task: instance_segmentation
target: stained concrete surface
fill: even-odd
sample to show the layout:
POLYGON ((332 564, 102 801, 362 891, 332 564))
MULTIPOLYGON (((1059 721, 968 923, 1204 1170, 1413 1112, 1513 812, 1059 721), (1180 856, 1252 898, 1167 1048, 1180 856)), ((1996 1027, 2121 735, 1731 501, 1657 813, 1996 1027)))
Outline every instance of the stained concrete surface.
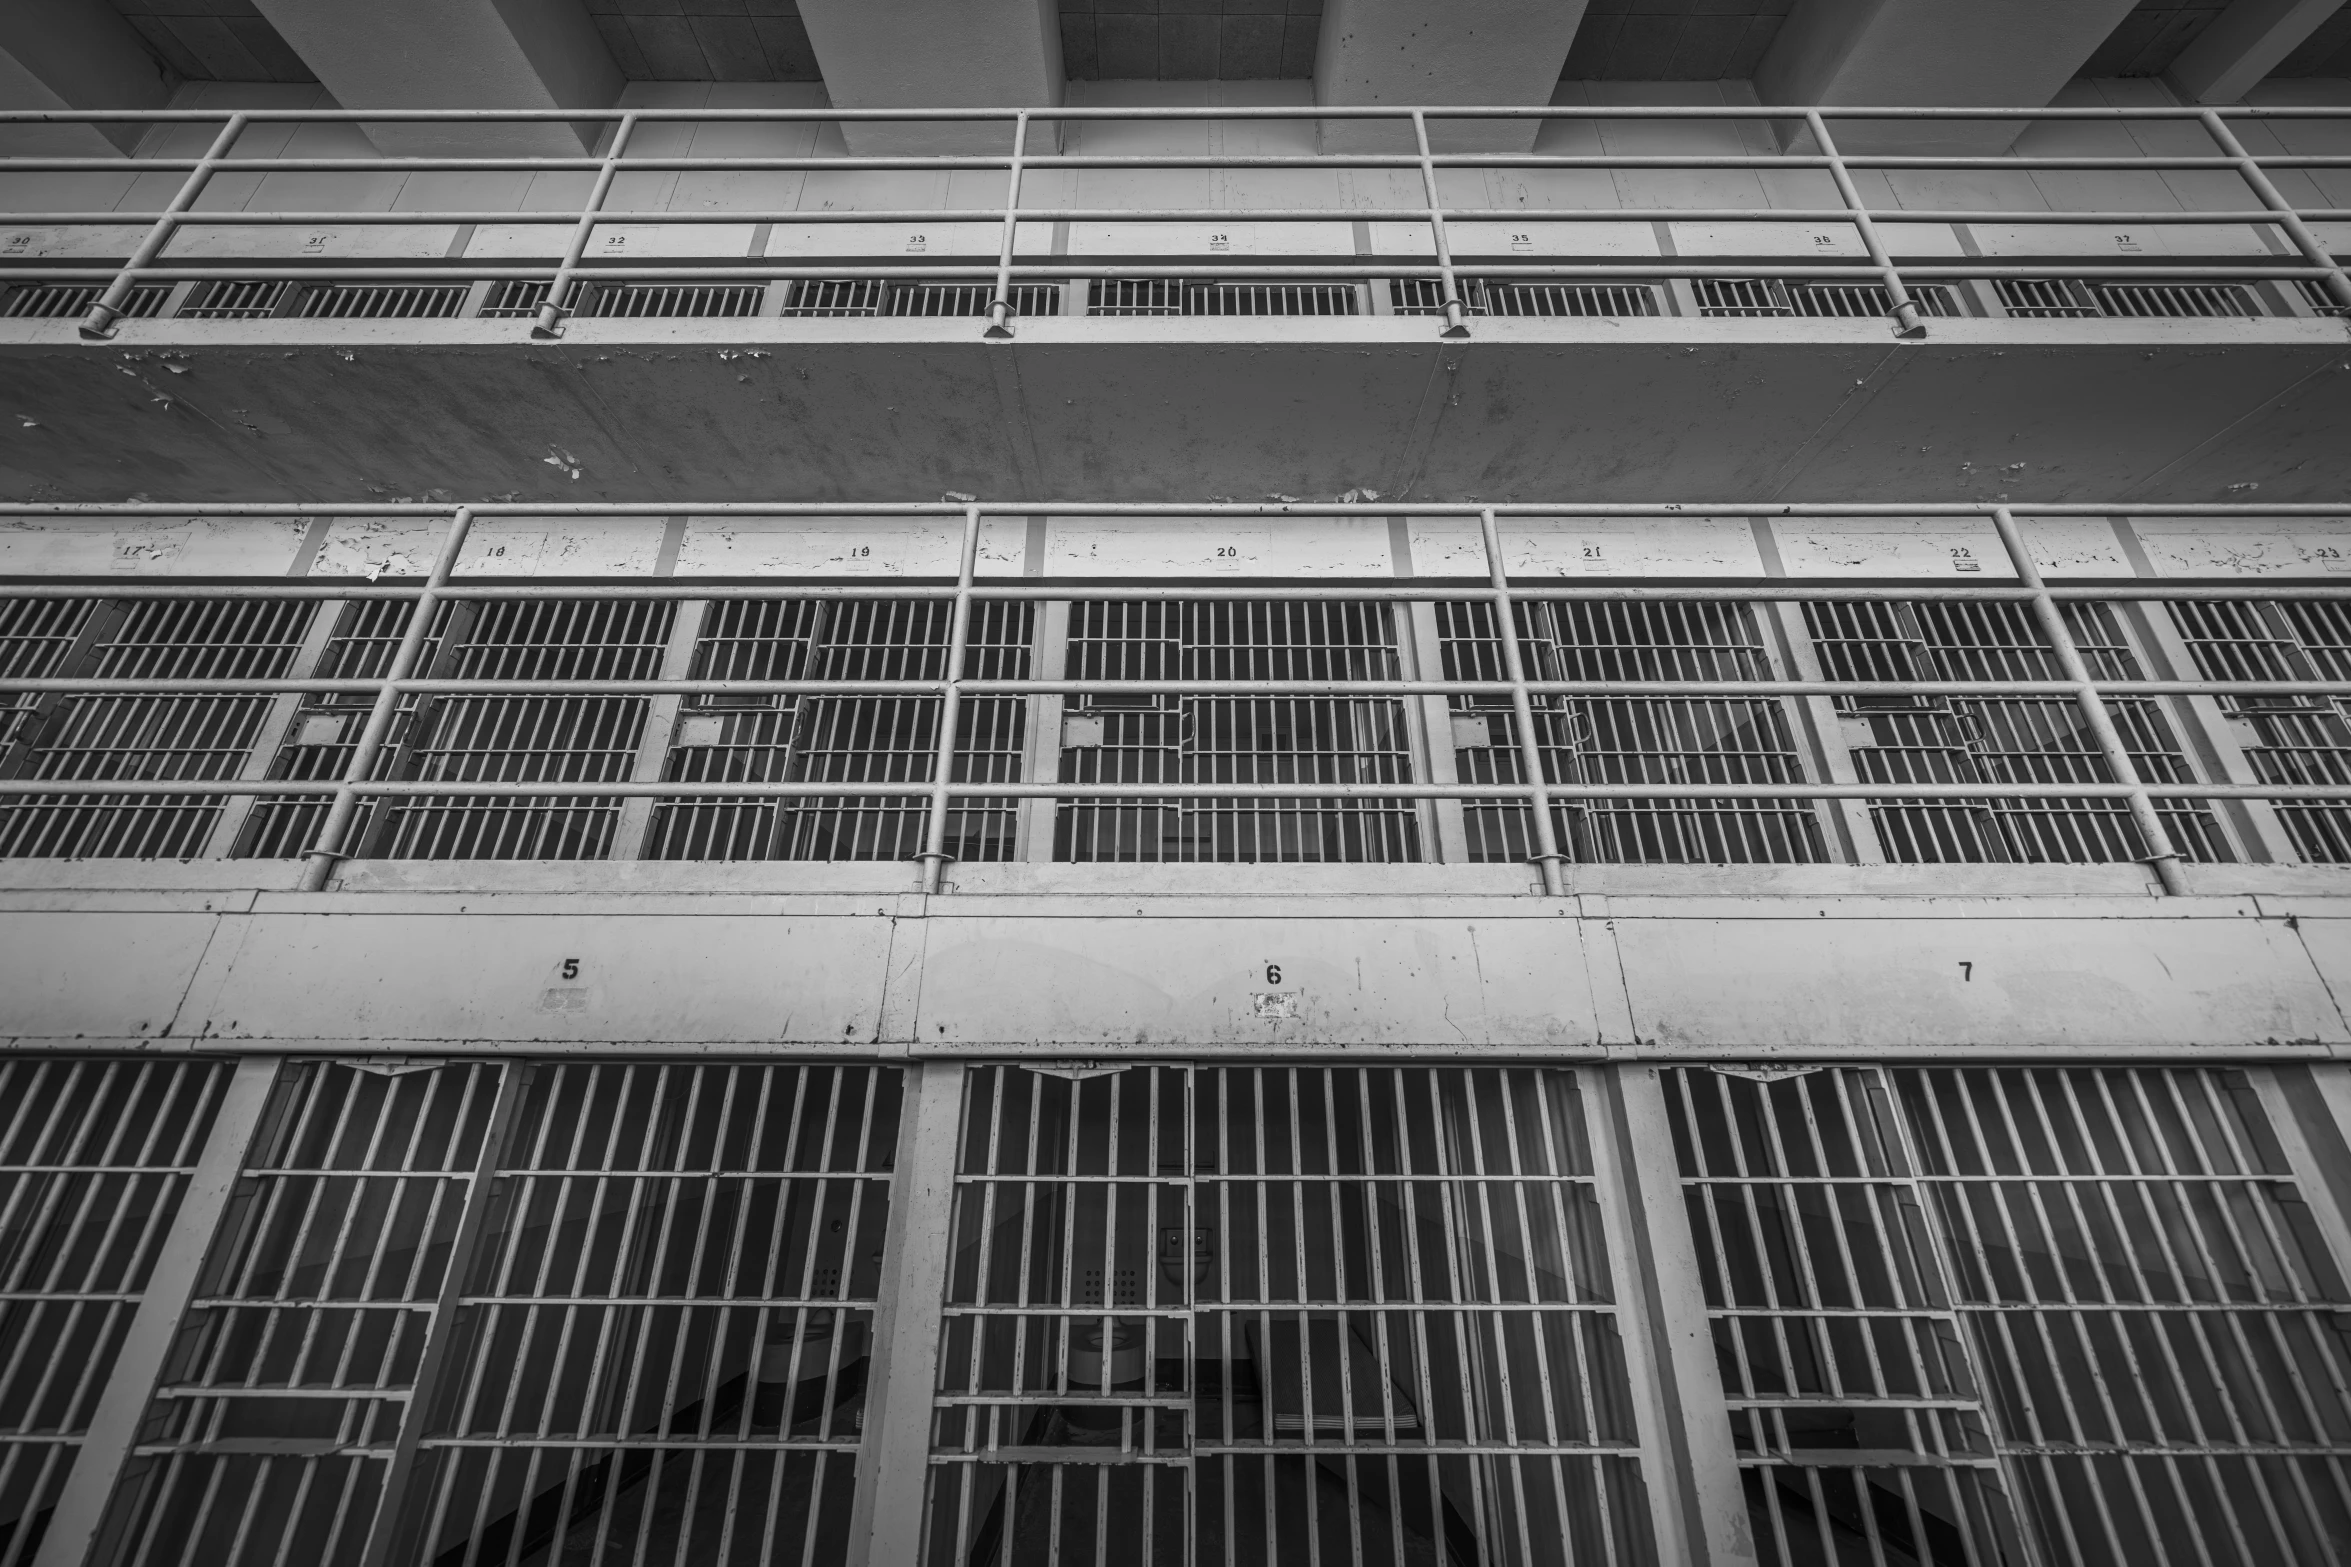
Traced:
POLYGON ((111 344, 82 343, 68 322, 0 322, 0 496, 22 501, 484 499, 599 501, 929 499, 951 490, 994 499, 1332 498, 1352 488, 1417 500, 2333 500, 2351 478, 2351 333, 2336 320, 1936 322, 1925 343, 1897 343, 1877 321, 1479 321, 1469 342, 1443 342, 1417 317, 1333 320, 1034 320, 1009 345, 982 341, 977 321, 583 321, 544 345, 510 322, 131 322, 111 344))

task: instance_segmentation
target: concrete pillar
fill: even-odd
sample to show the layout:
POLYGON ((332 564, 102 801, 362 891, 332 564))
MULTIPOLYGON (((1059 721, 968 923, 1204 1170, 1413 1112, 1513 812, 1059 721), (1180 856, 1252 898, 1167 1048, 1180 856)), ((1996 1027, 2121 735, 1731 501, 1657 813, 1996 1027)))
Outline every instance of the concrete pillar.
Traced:
MULTIPOLYGON (((624 82, 581 0, 404 0, 397 5, 375 0, 256 0, 259 8, 342 106, 353 109, 606 109, 614 106, 624 82)), ((591 121, 490 124, 377 123, 367 127, 378 147, 390 156, 577 156, 594 146, 599 128, 591 121)))
MULTIPOLYGON (((1549 105, 1588 0, 1325 0, 1314 74, 1317 103, 1324 106, 1549 105)), ((1531 151, 1540 121, 1431 122, 1432 146, 1437 151, 1531 151)), ((1333 121, 1322 124, 1323 151, 1412 151, 1411 134, 1376 124, 1333 121)))
MULTIPOLYGON (((1838 106, 2046 106, 2133 8, 2133 0, 1799 0, 1756 71, 1755 89, 1763 105, 1838 106)), ((1987 155, 2005 152, 2025 126, 2021 121, 1832 123, 1831 131, 1843 150, 1987 155)))
MULTIPOLYGON (((31 110, 157 109, 166 106, 172 85, 128 22, 104 0, 5 0, 0 5, 0 108, 31 110)), ((0 151, 17 155, 116 156, 132 151, 147 128, 132 123, 109 126, 0 127, 0 151)))
POLYGON ((2196 103, 2236 103, 2344 4, 2342 0, 2236 0, 2185 47, 2164 75, 2184 102, 2196 103))
MULTIPOLYGON (((800 12, 833 107, 854 109, 1060 106, 1064 91, 1057 0, 800 0, 800 12)), ((932 153, 985 154, 1008 150, 1011 130, 978 122, 843 122, 849 152, 871 156, 932 153)), ((1029 142, 1033 151, 1050 151, 1057 143, 1054 127, 1040 127, 1029 142)))

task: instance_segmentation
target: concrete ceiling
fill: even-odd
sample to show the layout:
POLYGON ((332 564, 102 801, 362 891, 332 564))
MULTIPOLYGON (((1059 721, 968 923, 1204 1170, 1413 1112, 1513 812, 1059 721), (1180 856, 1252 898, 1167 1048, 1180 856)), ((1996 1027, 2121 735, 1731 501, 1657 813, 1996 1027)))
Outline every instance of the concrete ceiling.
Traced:
POLYGON ((158 60, 184 80, 307 83, 318 79, 250 0, 111 0, 158 60))
POLYGON ((584 0, 623 77, 635 81, 820 81, 821 72, 794 0, 584 0))
POLYGON ((2347 6, 2317 28, 2305 42, 2283 60, 2272 75, 2286 77, 2351 77, 2351 6, 2347 6))
POLYGON ((1592 0, 1563 69, 1562 80, 1705 80, 1750 78, 1796 0, 1592 0))
MULTIPOLYGON (((2181 54, 2227 7, 2226 0, 2141 0, 2078 73, 2086 77, 2151 77, 2163 74, 2181 54)), ((2321 25, 2270 73, 2274 77, 2351 76, 2351 7, 2346 7, 2321 25)))
MULTIPOLYGON (((1064 71, 1072 80, 1307 80, 1313 73, 1323 0, 1059 0, 1064 71)), ((582 0, 625 79, 644 81, 820 81, 822 75, 794 0, 582 0)), ((1796 0, 1592 0, 1561 75, 1566 80, 1705 80, 1750 78, 1796 0)), ((251 0, 112 0, 158 59, 183 80, 309 82, 317 78, 251 0)), ((2141 0, 2079 72, 2090 77, 2150 77, 2162 74, 2226 6, 2225 0, 2141 0)), ((2282 77, 2351 76, 2351 5, 2347 5, 2294 50, 2271 74, 2282 77)))
POLYGON ((1060 27, 1065 74, 1072 80, 1194 80, 1307 79, 1312 77, 1323 0, 1060 0, 1060 27))

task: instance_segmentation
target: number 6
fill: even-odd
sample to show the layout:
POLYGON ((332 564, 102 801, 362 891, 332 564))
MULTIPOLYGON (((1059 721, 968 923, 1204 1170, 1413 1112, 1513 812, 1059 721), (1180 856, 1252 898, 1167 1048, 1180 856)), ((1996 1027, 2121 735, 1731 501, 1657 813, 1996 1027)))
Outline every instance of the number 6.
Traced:
POLYGON ((1281 971, 1278 965, 1270 963, 1266 965, 1265 974, 1267 984, 1277 986, 1282 983, 1281 971))

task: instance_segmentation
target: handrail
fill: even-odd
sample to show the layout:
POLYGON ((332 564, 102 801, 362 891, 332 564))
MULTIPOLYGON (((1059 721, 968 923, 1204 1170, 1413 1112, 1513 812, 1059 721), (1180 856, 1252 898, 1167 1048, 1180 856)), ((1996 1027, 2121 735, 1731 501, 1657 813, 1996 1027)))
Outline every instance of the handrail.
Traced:
POLYGON ((213 125, 221 129, 203 156, 4 157, 0 172, 183 172, 179 193, 161 212, 31 212, 12 215, 14 225, 147 227, 122 265, 0 256, 13 279, 105 286, 82 323, 86 336, 112 336, 136 286, 200 281, 374 282, 439 277, 547 282, 547 294, 516 328, 544 338, 563 333, 578 283, 982 277, 989 292, 979 329, 990 340, 1014 335, 1016 285, 1102 275, 1152 279, 1224 275, 1273 280, 1430 279, 1443 337, 1472 333, 1469 271, 1490 280, 1657 280, 1722 276, 1852 280, 1879 288, 1893 333, 1915 339, 1933 330, 1912 284, 1953 279, 2098 278, 2300 281, 2315 290, 2304 310, 2351 319, 2351 274, 2311 223, 2351 223, 2351 207, 2295 207, 2273 177, 2285 171, 2351 168, 2351 155, 2249 151, 2235 128, 2258 122, 2351 121, 2351 106, 1921 107, 1721 105, 1047 106, 918 109, 296 110, 3 111, 0 124, 213 125), (222 173, 451 171, 593 172, 593 189, 579 206, 542 211, 199 211, 199 198, 222 173), (2225 209, 2169 212, 1872 206, 1854 178, 1855 171, 1934 170, 2210 170, 2236 174, 2251 200, 2225 209), (996 204, 965 209, 743 208, 640 212, 607 205, 622 172, 793 172, 1003 170, 1007 185, 996 204), (1443 171, 1509 169, 1825 171, 1841 204, 1831 207, 1469 207, 1448 202, 1443 171), (1267 224, 1395 223, 1426 230, 1420 252, 1368 261, 1353 246, 1326 266, 1213 256, 1182 266, 1021 255, 1022 224, 1267 224), (858 256, 822 266, 755 253, 654 266, 589 252, 591 235, 616 225, 827 225, 983 223, 998 231, 993 260, 926 256, 918 268, 858 256), (1418 171, 1419 201, 1386 206, 1144 207, 1024 203, 1041 172, 1224 168, 1418 171), (258 268, 168 255, 181 229, 454 225, 569 226, 560 257, 361 264, 258 268), (1853 255, 1818 256, 1811 235, 1789 241, 1811 259, 1794 264, 1728 255, 1701 262, 1661 250, 1654 265, 1588 258, 1463 260, 1463 224, 1539 226, 1679 222, 1825 226, 1851 235, 1853 255), (2054 255, 2047 265, 1902 257, 1896 225, 2247 227, 2276 238, 2271 251, 2186 265, 2127 252, 2105 268, 2054 255), (289 124, 503 124, 557 122, 612 127, 601 151, 580 157, 237 157, 234 144, 254 126, 289 124), (1830 126, 1932 122, 2030 124, 2041 121, 2194 124, 2209 145, 2200 151, 2133 156, 1938 155, 1845 152, 1830 126), (869 124, 964 123, 978 136, 1011 131, 1003 151, 901 156, 712 157, 631 151, 631 132, 650 124, 869 124), (1069 124, 1197 121, 1384 124, 1410 150, 1300 154, 1109 154, 1031 150, 1032 131, 1069 124), (1554 125, 1675 120, 1773 125, 1791 151, 1658 154, 1469 153, 1438 150, 1431 126, 1500 120, 1554 125))

